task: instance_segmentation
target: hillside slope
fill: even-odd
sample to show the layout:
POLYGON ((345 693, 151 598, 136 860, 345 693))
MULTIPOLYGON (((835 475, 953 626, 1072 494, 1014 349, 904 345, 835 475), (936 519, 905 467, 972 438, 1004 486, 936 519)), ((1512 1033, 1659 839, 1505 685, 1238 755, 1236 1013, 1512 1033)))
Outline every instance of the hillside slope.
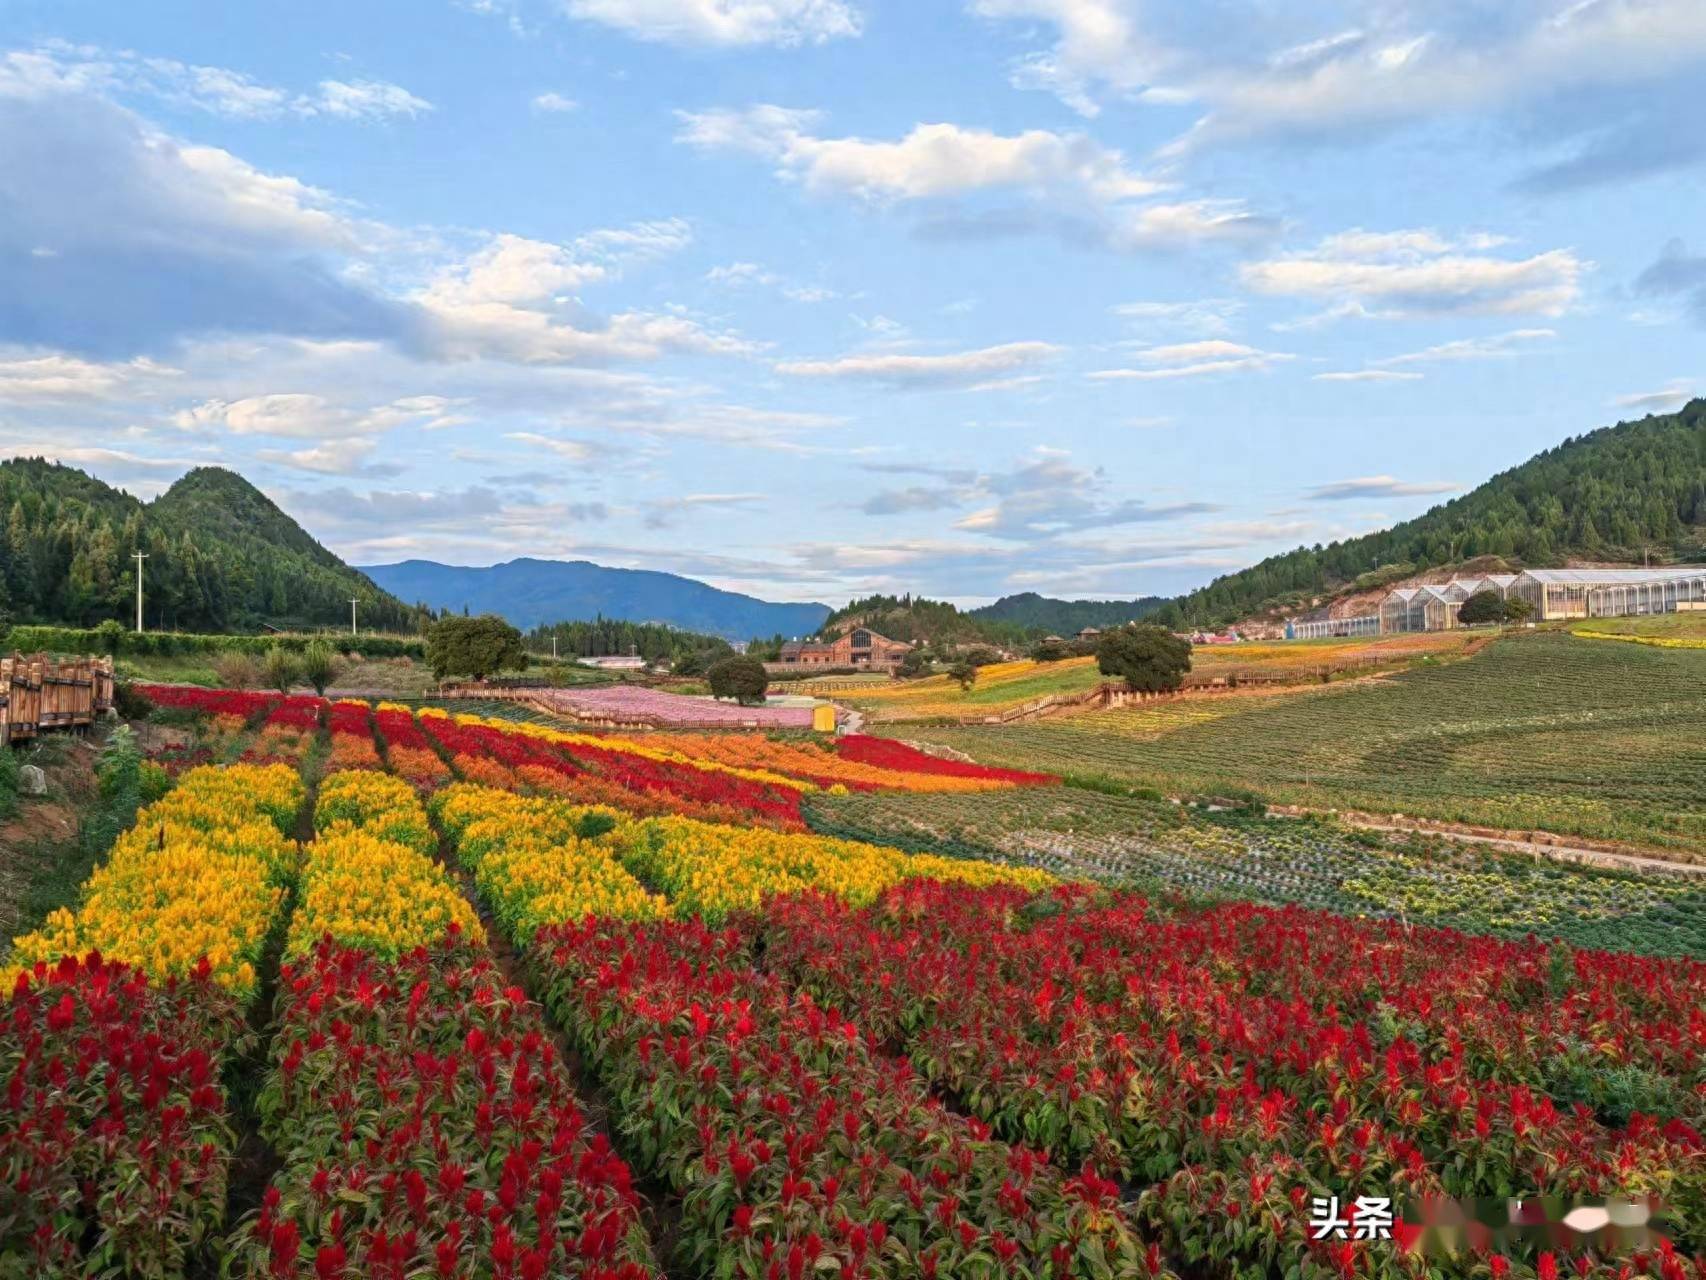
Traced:
POLYGON ((364 572, 397 595, 453 611, 496 612, 524 630, 555 621, 603 618, 639 622, 659 622, 732 640, 760 635, 803 635, 813 633, 830 613, 827 605, 771 603, 669 573, 604 567, 585 561, 567 562, 524 558, 488 567, 465 567, 420 560, 365 567, 364 572))
POLYGON ((968 610, 968 616, 981 622, 1005 624, 1031 631, 1070 636, 1087 627, 1103 628, 1120 625, 1143 617, 1164 605, 1167 601, 1162 597, 1145 597, 1133 600, 1069 600, 1047 598, 1032 591, 1000 598, 992 604, 968 610))
POLYGON ((1706 400, 1696 400, 1676 414, 1651 416, 1573 438, 1486 482, 1470 493, 1387 530, 1323 546, 1301 547, 1224 577, 1171 603, 1157 617, 1173 625, 1219 624, 1273 608, 1306 606, 1312 598, 1338 591, 1364 575, 1400 576, 1484 556, 1498 556, 1514 566, 1549 567, 1574 559, 1614 563, 1698 559, 1706 550, 1706 400))
POLYGON ((134 619, 135 549, 145 551, 145 618, 150 627, 197 631, 335 625, 348 620, 351 596, 360 598, 362 625, 393 630, 413 629, 418 613, 345 564, 240 475, 218 468, 196 468, 149 504, 79 471, 40 459, 13 459, 0 464, 0 541, 5 565, 0 573, 0 610, 15 621, 90 625, 108 619, 134 619))

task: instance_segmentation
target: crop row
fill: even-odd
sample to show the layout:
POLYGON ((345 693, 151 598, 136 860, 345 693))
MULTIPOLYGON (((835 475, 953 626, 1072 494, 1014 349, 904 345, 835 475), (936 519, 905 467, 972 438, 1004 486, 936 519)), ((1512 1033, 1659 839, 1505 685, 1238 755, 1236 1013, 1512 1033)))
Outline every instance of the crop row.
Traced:
MULTIPOLYGON (((865 912, 820 897, 777 903, 753 924, 772 970, 853 1019, 874 1039, 898 1039, 922 1071, 1004 1135, 1036 1143, 1062 1161, 1093 1160, 1139 1187, 1138 1218, 1177 1258, 1256 1273, 1308 1255, 1298 1208, 1317 1197, 1376 1194, 1400 1200, 1557 1196, 1564 1202, 1652 1195, 1669 1204, 1671 1237, 1685 1250, 1706 1247, 1706 1140, 1702 1140, 1706 965, 1584 953, 1562 974, 1545 946, 1499 943, 1308 913, 1233 906, 1158 918, 1142 900, 1060 891, 1050 911, 1031 913, 1006 889, 973 893, 924 883, 901 886, 865 912)), ((1368 1261, 1377 1274, 1402 1274, 1401 1250, 1368 1261)))
POLYGON ((1061 876, 1275 904, 1291 903, 1349 914, 1369 914, 1516 938, 1532 934, 1562 938, 1574 945, 1664 954, 1706 956, 1706 878, 1593 869, 1431 837, 1381 839, 1328 822, 1253 818, 1070 788, 1018 791, 985 798, 860 796, 812 797, 806 811, 814 831, 910 849, 1036 866, 1061 876))
POLYGON ((1039 889, 1054 883, 1045 872, 984 862, 910 854, 877 845, 795 833, 748 830, 672 816, 639 819, 614 811, 460 785, 442 791, 433 800, 433 810, 500 917, 523 939, 542 923, 602 915, 625 919, 648 919, 667 914, 698 915, 715 922, 777 896, 816 888, 859 903, 868 903, 885 889, 908 878, 928 877, 975 884, 1008 883, 1039 889))
POLYGON ((245 1010, 256 994, 256 966, 297 870, 299 848, 287 836, 304 796, 298 776, 281 765, 190 769, 170 794, 146 808, 83 887, 78 909, 55 912, 38 932, 17 940, 4 981, 12 996, 0 1041, 0 1073, 7 1091, 6 1121, 0 1125, 0 1265, 13 1274, 49 1278, 102 1274, 175 1275, 222 1221, 234 1141, 222 1073, 246 1046, 245 1010))

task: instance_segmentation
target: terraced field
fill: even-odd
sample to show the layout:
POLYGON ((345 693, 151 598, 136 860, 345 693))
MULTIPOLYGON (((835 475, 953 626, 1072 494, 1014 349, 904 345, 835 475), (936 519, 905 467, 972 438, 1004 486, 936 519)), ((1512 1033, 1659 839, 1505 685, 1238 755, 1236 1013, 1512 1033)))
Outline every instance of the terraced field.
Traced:
POLYGON ((1421 667, 1380 679, 1272 696, 1237 694, 1076 715, 1007 726, 894 730, 899 737, 955 748, 984 763, 1015 765, 1156 788, 1174 794, 1255 793, 1270 801, 1366 810, 1630 841, 1706 857, 1706 651, 1609 642, 1549 632, 1506 637, 1466 661, 1421 667))

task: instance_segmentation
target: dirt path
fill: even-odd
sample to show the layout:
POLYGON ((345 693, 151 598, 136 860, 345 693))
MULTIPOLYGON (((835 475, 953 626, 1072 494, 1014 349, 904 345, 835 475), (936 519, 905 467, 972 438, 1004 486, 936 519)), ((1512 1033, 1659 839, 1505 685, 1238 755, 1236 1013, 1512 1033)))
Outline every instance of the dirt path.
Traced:
POLYGON ((1290 806, 1269 806, 1269 815, 1280 817, 1330 817, 1348 827, 1399 835, 1428 835, 1576 864, 1648 874, 1664 874, 1688 877, 1706 877, 1706 863, 1680 861, 1655 854, 1632 853, 1591 845, 1569 843, 1566 838, 1544 833, 1532 833, 1543 838, 1523 838, 1521 834, 1463 830, 1444 824, 1403 822, 1374 815, 1290 806))

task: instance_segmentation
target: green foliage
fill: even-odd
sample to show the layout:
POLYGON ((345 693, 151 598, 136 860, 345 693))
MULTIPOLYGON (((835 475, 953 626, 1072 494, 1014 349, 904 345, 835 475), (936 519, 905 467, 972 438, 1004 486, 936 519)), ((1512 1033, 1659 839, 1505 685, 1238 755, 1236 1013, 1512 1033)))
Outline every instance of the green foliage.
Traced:
POLYGON ((1098 667, 1102 674, 1122 678, 1132 691, 1151 693, 1170 692, 1178 690, 1191 667, 1191 646, 1163 627, 1144 625, 1120 628, 1106 633, 1100 638, 1096 652, 1098 667))
POLYGON ((1676 414, 1652 416, 1571 439, 1492 479, 1470 493, 1388 530, 1323 546, 1303 547, 1269 558, 1178 599, 1154 620, 1173 625, 1220 625, 1287 602, 1302 603, 1390 566, 1407 565, 1413 570, 1449 565, 1484 556, 1498 556, 1535 568, 1555 565, 1572 555, 1640 564, 1647 549, 1679 556, 1699 555, 1699 529, 1706 524, 1706 400, 1696 400, 1676 414))
POLYGON ((1511 597, 1504 602, 1503 617, 1507 623, 1518 624, 1526 623, 1534 614, 1534 605, 1527 600, 1517 597, 1511 597))
MULTIPOLYGON (((16 617, 27 623, 61 622, 83 629, 107 620, 121 625, 134 619, 135 567, 131 552, 144 551, 145 618, 151 630, 221 631, 259 626, 324 625, 348 618, 350 596, 363 599, 367 624, 390 630, 414 630, 426 615, 385 593, 312 539, 294 521, 239 475, 217 468, 199 468, 188 473, 159 498, 146 504, 81 472, 39 459, 20 458, 0 463, 0 595, 16 617)), ((130 640, 120 641, 106 632, 107 652, 125 652, 130 640)))
POLYGON ((638 623, 600 616, 591 621, 568 621, 535 627, 525 634, 525 645, 532 654, 544 655, 552 653, 554 637, 557 654, 565 658, 637 655, 654 664, 667 662, 675 667, 689 652, 709 655, 706 664, 732 652, 730 644, 722 638, 655 623, 638 623))
POLYGON ((975 667, 989 666, 1001 662, 1002 658, 1001 654, 993 648, 986 646, 975 646, 965 651, 960 655, 964 661, 975 667))
POLYGON ((917 647, 908 651, 899 663, 895 673, 900 679, 917 679, 930 674, 932 665, 928 652, 922 647, 917 647))
POLYGON ((305 647, 300 659, 300 668, 302 676, 314 689, 317 695, 324 696, 327 687, 336 680, 343 669, 343 662, 335 650, 326 641, 316 640, 305 647))
POLYGON ((1068 647, 1060 640, 1046 640, 1040 642, 1031 649, 1029 655, 1034 661, 1046 663, 1061 661, 1070 656, 1068 647))
POLYGON ((730 656, 732 651, 725 644, 721 649, 707 648, 690 649, 682 652, 672 663, 671 672, 676 675, 687 677, 697 677, 706 675, 714 665, 730 656))
POLYGON ((1504 601, 1493 590, 1482 590, 1471 595, 1460 605, 1459 620, 1463 625, 1482 625, 1504 621, 1505 615, 1504 601))
POLYGON ((281 694, 288 694, 301 677, 301 658, 282 646, 275 646, 267 651, 262 666, 264 678, 268 687, 278 689, 281 694))
POLYGON ((745 656, 735 656, 725 659, 710 667, 706 674, 712 696, 719 699, 732 698, 742 705, 757 705, 765 701, 768 684, 768 676, 762 663, 756 659, 745 656))
POLYGON ((127 721, 140 721, 148 718, 155 708, 155 704, 130 683, 121 681, 114 684, 114 708, 120 718, 127 721))
POLYGON ((589 809, 576 820, 574 826, 575 835, 582 840, 595 840, 616 829, 617 819, 610 813, 589 809))
POLYGON ((118 655, 126 633, 125 627, 116 620, 108 619, 98 624, 93 630, 100 652, 111 655, 118 655))
POLYGON ((962 658, 955 661, 949 668, 948 673, 949 677, 959 684, 962 690, 969 691, 977 680, 978 667, 969 660, 962 658))
MULTIPOLYGON (((240 635, 153 631, 138 634, 121 628, 116 650, 117 656, 146 657, 188 655, 212 655, 235 652, 261 656, 276 646, 298 653, 321 636, 309 634, 240 635)), ((80 655, 102 650, 102 633, 95 629, 39 625, 25 625, 12 628, 7 645, 22 652, 43 652, 80 655)), ((379 635, 340 636, 336 637, 339 649, 367 658, 423 657, 425 642, 417 638, 379 635)))
POLYGON ((982 623, 1004 625, 1035 636, 1054 634, 1069 636, 1089 627, 1101 629, 1140 620, 1166 603, 1165 598, 1157 597, 1105 601, 1087 600, 1070 601, 1047 598, 1032 591, 1002 598, 992 604, 969 611, 967 616, 982 623))
POLYGON ((8 817, 16 810, 17 804, 19 762, 12 748, 7 744, 0 744, 0 818, 8 817))
POLYGON ((525 670, 529 659, 518 630, 494 613, 473 617, 446 617, 432 626, 427 635, 426 660, 438 680, 461 676, 482 680, 503 670, 525 670))

